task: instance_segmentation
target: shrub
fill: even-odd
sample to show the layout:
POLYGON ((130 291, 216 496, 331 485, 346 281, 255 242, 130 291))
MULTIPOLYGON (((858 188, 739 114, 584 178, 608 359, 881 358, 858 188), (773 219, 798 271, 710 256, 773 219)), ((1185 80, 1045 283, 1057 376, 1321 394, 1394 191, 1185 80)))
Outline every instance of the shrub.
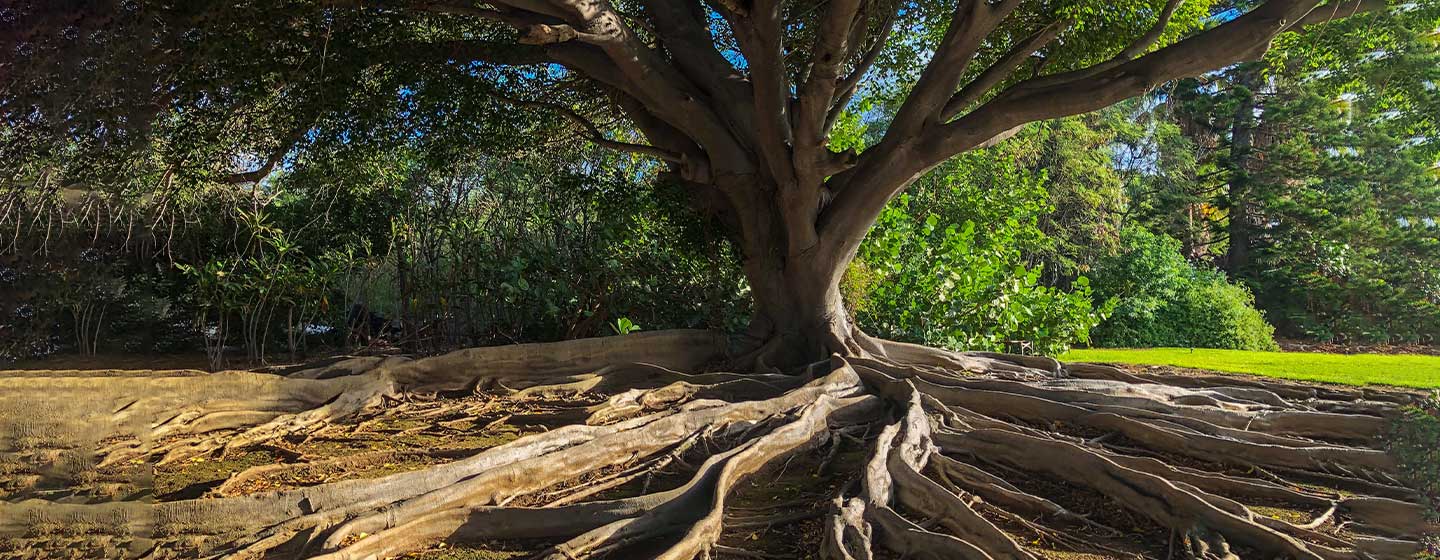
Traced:
POLYGON ((859 323, 875 335, 961 349, 986 350, 1010 350, 1011 341, 1024 341, 1032 352, 1059 354, 1075 342, 1088 340, 1089 331, 1103 316, 1092 307, 1088 280, 1080 276, 1070 292, 1041 284, 1039 267, 1027 268, 1010 232, 1024 230, 1022 224, 1011 220, 1006 227, 990 230, 981 238, 973 221, 944 225, 936 214, 916 211, 909 196, 903 196, 885 210, 847 273, 842 290, 859 323))
POLYGON ((1229 283, 1220 271, 1193 267, 1181 254, 1179 241, 1138 228, 1128 228, 1122 235, 1122 251, 1102 260, 1096 272, 1097 295, 1103 300, 1114 300, 1113 313, 1095 330, 1098 345, 1126 347, 1179 346, 1255 350, 1272 350, 1276 348, 1273 338, 1274 330, 1255 307, 1254 297, 1245 287, 1229 283))

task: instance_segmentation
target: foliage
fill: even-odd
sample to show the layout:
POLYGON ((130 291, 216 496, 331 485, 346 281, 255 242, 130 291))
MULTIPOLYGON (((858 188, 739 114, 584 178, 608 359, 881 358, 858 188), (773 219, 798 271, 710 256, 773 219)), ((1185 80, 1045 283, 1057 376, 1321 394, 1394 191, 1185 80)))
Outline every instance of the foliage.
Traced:
POLYGON ((119 335, 157 336, 168 350, 192 349, 204 342, 216 366, 237 347, 252 361, 280 350, 303 354, 314 345, 397 344, 413 351, 432 352, 464 346, 611 334, 618 316, 649 328, 705 327, 737 330, 745 317, 744 284, 722 236, 685 210, 677 189, 631 161, 611 159, 561 139, 547 138, 555 152, 525 151, 500 157, 488 143, 458 149, 450 138, 429 137, 396 145, 347 145, 304 167, 287 170, 251 190, 179 185, 176 198, 117 198, 106 212, 134 215, 136 243, 123 242, 132 232, 106 233, 106 223, 94 224, 100 234, 74 227, 47 239, 45 222, 80 224, 85 206, 66 202, 18 208, 5 225, 27 232, 6 262, 4 311, 21 310, 27 317, 0 316, 8 358, 17 359, 76 346, 69 302, 81 303, 104 293, 91 286, 123 280, 124 297, 107 297, 101 350, 153 351, 160 343, 133 345, 119 335), (104 263, 82 263, 80 254, 104 255, 104 263), (70 300, 51 293, 69 285, 70 300))
POLYGON ((1047 354, 1062 352, 1072 344, 1088 340, 1089 331, 1105 313, 1092 307, 1088 279, 1079 276, 1068 291, 1043 283, 1041 266, 1027 266, 1022 248, 1045 246, 1050 240, 1039 228, 1039 216, 1046 211, 1045 172, 1007 165, 1007 154, 986 152, 963 157, 937 170, 885 208, 847 274, 844 290, 859 323, 879 335, 963 349, 1032 351, 1047 354))
POLYGON ((617 321, 611 326, 615 334, 621 335, 630 334, 642 330, 640 326, 637 325, 627 317, 622 317, 615 320, 617 321))
POLYGON ((0 362, 43 356, 62 351, 93 354, 105 349, 139 353, 170 352, 188 348, 190 340, 188 329, 176 327, 183 319, 183 296, 170 270, 158 269, 124 248, 123 233, 57 231, 45 247, 34 243, 17 244, 16 252, 0 256, 0 362))
POLYGON ((1117 301, 1109 320, 1097 328, 1096 341, 1098 345, 1127 347, 1170 346, 1263 350, 1274 349, 1273 329, 1254 307, 1254 298, 1245 288, 1227 282, 1222 272, 1194 267, 1181 255, 1179 241, 1138 228, 1128 228, 1122 235, 1123 251, 1102 261, 1095 274, 1098 297, 1117 301))
POLYGON ((1288 336, 1328 340, 1379 342, 1432 342, 1440 329, 1440 292, 1433 267, 1416 265, 1440 261, 1440 205, 1440 141, 1440 90, 1440 56, 1433 39, 1440 12, 1434 3, 1411 4, 1326 25, 1321 33, 1284 35, 1262 61, 1233 66, 1200 78, 1183 80, 1149 100, 1140 120, 1150 123, 1143 133, 1125 136, 1126 151, 1147 153, 1128 186, 1140 222, 1180 239, 1187 257, 1225 268, 1230 277, 1251 287, 1281 331, 1288 336))
POLYGON ((195 329, 204 334, 213 367, 223 366, 223 350, 237 319, 242 343, 251 362, 264 361, 273 328, 277 326, 285 333, 287 348, 292 356, 302 350, 313 321, 328 317, 334 282, 345 271, 336 255, 307 256, 284 232, 270 222, 263 210, 251 213, 236 209, 244 240, 238 253, 228 258, 213 258, 200 265, 177 263, 176 267, 190 279, 190 295, 197 308, 195 329))
POLYGON ((1270 352, 1193 348, 1160 348, 1130 349, 1099 348, 1095 349, 1074 349, 1061 356, 1061 360, 1173 366, 1300 380, 1353 385, 1388 385, 1421 388, 1440 388, 1440 356, 1393 354, 1332 354, 1312 352, 1270 352))

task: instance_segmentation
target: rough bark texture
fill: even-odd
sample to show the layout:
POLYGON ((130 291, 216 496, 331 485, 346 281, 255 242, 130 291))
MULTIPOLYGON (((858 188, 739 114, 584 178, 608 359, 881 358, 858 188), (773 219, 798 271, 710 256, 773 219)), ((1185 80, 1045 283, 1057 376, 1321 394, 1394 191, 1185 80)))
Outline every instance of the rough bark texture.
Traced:
POLYGON ((759 371, 793 367, 818 360, 832 353, 863 355, 876 348, 851 320, 840 293, 839 283, 848 259, 843 262, 818 263, 806 257, 791 259, 747 259, 746 270, 754 295, 755 312, 744 342, 750 347, 749 365, 759 371))
POLYGON ((836 356, 786 374, 705 372, 705 364, 725 364, 727 337, 700 331, 666 331, 610 338, 467 350, 429 359, 359 358, 274 373, 111 375, 75 372, 5 372, 0 378, 0 434, 4 442, 6 502, 0 503, 0 557, 390 558, 443 546, 498 547, 542 558, 1023 558, 1154 558, 1405 559, 1427 527, 1416 493, 1396 480, 1394 461, 1376 447, 1391 415, 1416 396, 1405 392, 1331 388, 1214 376, 1137 375, 1097 364, 1062 364, 1040 357, 957 353, 875 339, 868 356, 836 356), (66 456, 85 456, 93 469, 199 464, 262 449, 304 448, 331 429, 420 418, 420 427, 398 426, 394 437, 443 425, 454 439, 501 422, 545 425, 513 441, 464 448, 367 451, 343 457, 295 457, 233 471, 198 498, 157 500, 147 493, 105 498, 44 482, 66 456), (258 480, 284 480, 303 469, 353 467, 420 456, 427 461, 378 478, 263 486, 258 480), (798 492, 792 500, 755 494, 791 480, 798 492))

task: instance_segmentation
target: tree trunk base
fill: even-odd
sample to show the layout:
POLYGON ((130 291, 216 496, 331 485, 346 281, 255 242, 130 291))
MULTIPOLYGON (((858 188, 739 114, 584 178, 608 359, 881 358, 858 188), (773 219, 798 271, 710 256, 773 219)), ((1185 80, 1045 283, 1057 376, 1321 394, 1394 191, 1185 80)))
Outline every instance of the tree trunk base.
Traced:
POLYGON ((468 350, 421 360, 358 358, 280 375, 245 373, 82 377, 75 372, 11 373, 0 378, 0 435, 6 443, 0 516, 0 558, 48 557, 66 551, 92 557, 389 558, 443 545, 486 543, 544 558, 937 558, 1040 559, 1082 553, 1101 558, 1408 558, 1427 529, 1420 495, 1396 481, 1396 463, 1376 446, 1409 393, 1320 387, 1215 376, 1140 376, 1095 364, 1062 364, 1045 358, 952 352, 867 338, 870 349, 812 364, 800 374, 695 373, 723 357, 724 337, 698 331, 670 331, 613 338, 468 350), (398 419, 424 421, 394 424, 396 437, 442 426, 453 439, 481 433, 499 423, 544 427, 510 442, 446 449, 431 438, 403 451, 372 451, 237 468, 200 498, 168 502, 139 495, 110 501, 45 488, 43 478, 72 456, 93 470, 206 461, 323 438, 326 431, 398 419), (268 490, 256 480, 294 480, 303 469, 352 469, 413 461, 420 466, 383 477, 268 490))

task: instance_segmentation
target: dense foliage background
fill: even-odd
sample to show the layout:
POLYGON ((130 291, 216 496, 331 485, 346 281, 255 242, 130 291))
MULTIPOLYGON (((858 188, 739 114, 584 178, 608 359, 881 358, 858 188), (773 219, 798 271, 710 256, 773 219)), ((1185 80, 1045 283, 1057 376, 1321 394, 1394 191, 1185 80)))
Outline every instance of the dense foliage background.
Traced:
MULTIPOLYGON (((46 151, 26 144, 23 123, 0 124, 3 153, 20 161, 0 181, 0 359, 15 360, 63 351, 145 353, 208 350, 214 364, 341 346, 379 344, 423 353, 470 345, 558 339, 677 327, 743 330, 750 303, 738 258, 709 217, 685 210, 683 193, 646 160, 597 150, 561 114, 517 106, 467 80, 408 76, 403 65, 382 73, 338 64, 311 78, 348 91, 347 109, 323 116, 269 178, 236 184, 216 180, 226 169, 171 167, 76 136, 71 149, 46 151), (101 166, 134 170, 123 182, 96 172, 101 166), (105 153, 134 159, 100 162, 105 153)), ((1415 5, 1327 24, 1323 33, 1287 35, 1266 58, 1177 83, 1103 112, 1031 125, 993 148, 965 154, 933 170, 887 208, 845 277, 845 295, 860 324, 871 334, 960 348, 1055 354, 1075 344, 1273 349, 1276 336, 1324 341, 1434 344, 1440 332, 1440 102, 1436 20, 1415 5)), ((895 106, 883 80, 862 89, 834 132, 834 148, 861 148, 879 139, 895 106)), ((220 118, 213 128, 176 125, 162 151, 225 150, 255 129, 289 125, 220 118)), ((234 156, 236 169, 253 169, 259 156, 234 156)), ((304 99, 275 98, 306 112, 304 99)), ((225 98, 200 105, 223 112, 225 98)), ((581 93, 561 103, 591 103, 581 93)))

